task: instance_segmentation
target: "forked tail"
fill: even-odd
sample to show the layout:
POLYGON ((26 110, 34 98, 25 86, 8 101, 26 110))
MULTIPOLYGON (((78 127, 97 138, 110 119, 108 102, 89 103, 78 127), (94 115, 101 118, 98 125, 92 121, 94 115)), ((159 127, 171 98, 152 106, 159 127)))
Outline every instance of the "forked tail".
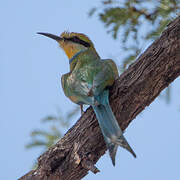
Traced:
POLYGON ((96 115, 97 118, 107 146, 113 164, 115 167, 115 158, 117 150, 117 147, 120 146, 124 148, 130 152, 135 158, 136 156, 136 155, 132 149, 123 135, 123 133, 119 126, 117 121, 113 113, 109 104, 109 98, 108 100, 109 92, 108 90, 104 90, 100 95, 96 97, 96 99, 99 103, 99 105, 95 106, 96 105, 92 106, 96 115))

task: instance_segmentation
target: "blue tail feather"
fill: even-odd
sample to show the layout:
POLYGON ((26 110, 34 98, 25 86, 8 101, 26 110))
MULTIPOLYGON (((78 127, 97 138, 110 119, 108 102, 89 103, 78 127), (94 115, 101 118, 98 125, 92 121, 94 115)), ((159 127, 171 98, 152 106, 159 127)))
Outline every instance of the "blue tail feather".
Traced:
POLYGON ((99 104, 97 105, 92 106, 93 108, 99 123, 105 141, 112 161, 113 165, 115 165, 115 156, 117 151, 117 147, 120 146, 124 148, 130 152, 135 157, 137 156, 129 145, 125 138, 124 139, 123 133, 119 126, 117 121, 113 113, 109 104, 109 100, 108 95, 109 97, 109 92, 108 90, 104 90, 99 96, 95 97, 99 104))

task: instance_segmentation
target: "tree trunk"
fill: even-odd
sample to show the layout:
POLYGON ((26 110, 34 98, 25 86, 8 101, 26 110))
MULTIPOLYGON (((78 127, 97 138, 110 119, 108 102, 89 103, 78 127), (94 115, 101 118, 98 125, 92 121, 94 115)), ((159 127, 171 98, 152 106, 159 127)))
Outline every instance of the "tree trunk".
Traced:
MULTIPOLYGON (((162 33, 161 37, 152 44, 118 79, 110 91, 110 103, 113 111, 122 129, 122 130, 126 129, 130 122, 147 106, 160 94, 160 92, 164 89, 174 80, 180 75, 180 16, 168 25, 167 29, 162 33)), ((88 172, 90 170, 96 174, 99 170, 94 165, 103 154, 105 153, 106 149, 105 143, 92 108, 88 108, 86 112, 80 118, 76 123, 64 136, 59 142, 52 147, 38 158, 38 166, 36 170, 32 170, 18 180, 78 180, 84 177, 88 172)))

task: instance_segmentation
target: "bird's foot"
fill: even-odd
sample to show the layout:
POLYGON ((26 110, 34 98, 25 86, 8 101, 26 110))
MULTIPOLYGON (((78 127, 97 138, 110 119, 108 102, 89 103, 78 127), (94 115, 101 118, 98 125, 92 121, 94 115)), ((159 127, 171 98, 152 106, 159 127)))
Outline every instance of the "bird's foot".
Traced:
POLYGON ((81 117, 84 113, 83 109, 83 105, 80 105, 81 115, 81 117))

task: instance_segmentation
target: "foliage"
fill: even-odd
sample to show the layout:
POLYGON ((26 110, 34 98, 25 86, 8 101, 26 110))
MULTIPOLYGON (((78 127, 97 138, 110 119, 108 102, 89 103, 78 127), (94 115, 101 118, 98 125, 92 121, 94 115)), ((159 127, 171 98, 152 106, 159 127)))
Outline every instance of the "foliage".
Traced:
POLYGON ((45 130, 37 129, 32 131, 30 137, 31 137, 31 141, 26 145, 27 150, 28 149, 36 147, 43 147, 44 149, 45 150, 50 147, 54 144, 63 136, 63 132, 69 128, 72 117, 78 112, 79 107, 77 105, 68 115, 64 117, 62 114, 63 113, 59 110, 58 109, 57 115, 50 115, 46 117, 41 120, 42 124, 47 123, 52 124, 48 126, 49 128, 49 130, 45 130))
POLYGON ((97 13, 101 21, 105 24, 105 28, 108 29, 108 33, 111 33, 114 39, 118 39, 121 42, 123 51, 125 51, 128 55, 123 60, 121 56, 121 61, 123 61, 123 70, 127 68, 127 66, 140 54, 146 45, 157 38, 165 28, 170 21, 177 16, 180 11, 180 4, 179 0, 158 0, 160 1, 152 0, 123 0, 119 1, 113 0, 107 0, 102 2, 102 7, 96 8, 91 9, 89 13, 90 17, 91 16, 96 13, 97 13))

